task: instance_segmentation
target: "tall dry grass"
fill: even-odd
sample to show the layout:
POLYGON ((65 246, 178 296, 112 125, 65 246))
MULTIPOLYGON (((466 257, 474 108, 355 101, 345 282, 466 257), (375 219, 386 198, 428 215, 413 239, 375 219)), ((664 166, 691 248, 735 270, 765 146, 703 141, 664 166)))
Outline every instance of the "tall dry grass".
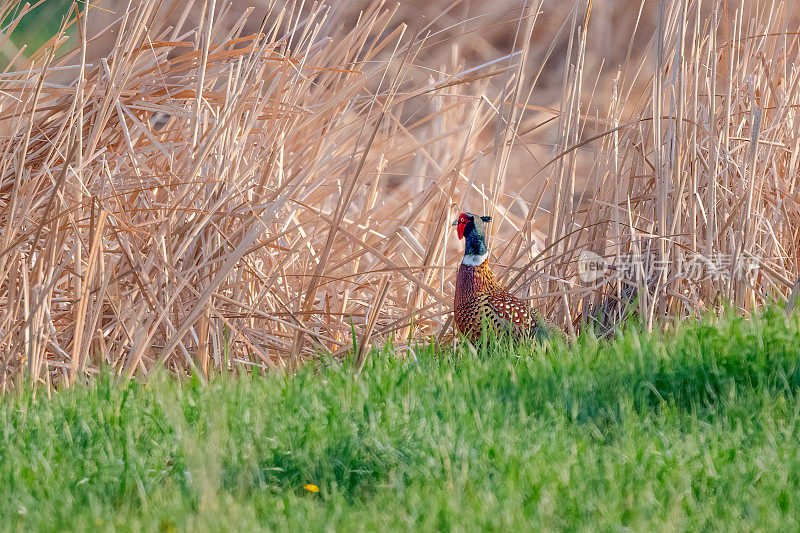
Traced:
MULTIPOLYGON (((343 355, 355 347, 361 365, 369 343, 393 337, 399 354, 414 350, 410 341, 449 338, 453 277, 460 250, 448 224, 460 209, 492 214, 493 261, 502 280, 573 335, 593 310, 640 287, 635 305, 651 327, 667 317, 686 317, 732 299, 745 313, 769 298, 784 298, 797 273, 798 201, 794 193, 798 152, 798 42, 789 20, 796 14, 784 4, 754 1, 728 13, 726 3, 660 2, 657 28, 642 59, 625 61, 613 79, 611 94, 595 92, 598 73, 586 67, 591 6, 578 4, 562 21, 567 49, 531 50, 542 3, 529 3, 505 24, 512 43, 504 55, 465 69, 436 17, 409 26, 393 21, 393 7, 372 4, 346 31, 333 30, 325 6, 271 1, 264 10, 240 12, 223 2, 142 0, 123 7, 112 25, 93 33, 94 8, 74 10, 65 21, 75 36, 56 35, 47 45, 0 76, 0 224, 4 230, 0 260, 0 388, 5 391, 28 378, 48 386, 73 384, 109 365, 123 377, 144 376, 162 364, 176 373, 291 369, 312 358, 343 355), (634 252, 667 266, 656 276, 638 266, 626 280, 610 275, 591 285, 576 278, 578 255, 588 248, 619 265, 634 252), (559 103, 545 106, 536 97, 544 62, 563 62, 559 103), (685 258, 713 263, 724 256, 733 275, 686 276, 685 258), (425 65, 426 46, 450 47, 450 64, 425 65), (116 41, 108 56, 89 61, 91 47, 106 34, 116 41), (760 266, 741 275, 741 257, 760 266), (631 88, 649 85, 647 95, 631 88)), ((10 14, 18 2, 6 0, 0 8, 10 14)))

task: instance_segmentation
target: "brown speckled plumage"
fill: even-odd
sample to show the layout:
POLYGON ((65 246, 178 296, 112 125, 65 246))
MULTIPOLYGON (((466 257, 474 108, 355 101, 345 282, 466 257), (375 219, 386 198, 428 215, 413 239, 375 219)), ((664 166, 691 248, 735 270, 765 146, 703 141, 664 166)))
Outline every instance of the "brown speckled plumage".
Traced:
POLYGON ((478 339, 482 332, 482 323, 485 319, 487 326, 499 330, 509 329, 516 337, 529 334, 536 323, 529 308, 524 301, 509 294, 496 280, 486 260, 480 266, 470 266, 462 263, 457 274, 454 303, 454 315, 457 330, 474 341, 478 339))
POLYGON ((488 255, 484 235, 486 225, 492 218, 478 216, 463 212, 457 222, 459 238, 465 238, 465 259, 459 268, 456 280, 454 303, 454 317, 457 330, 475 342, 483 332, 483 323, 496 330, 509 330, 516 337, 533 335, 538 326, 533 314, 525 302, 513 296, 497 282, 489 266, 488 255), (476 266, 470 264, 482 259, 481 263, 476 266))

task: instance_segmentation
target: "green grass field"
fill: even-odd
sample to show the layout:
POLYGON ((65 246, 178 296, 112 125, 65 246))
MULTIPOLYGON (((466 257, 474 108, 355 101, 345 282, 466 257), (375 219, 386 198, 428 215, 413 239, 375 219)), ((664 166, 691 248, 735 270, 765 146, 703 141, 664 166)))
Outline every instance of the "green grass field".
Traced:
POLYGON ((521 528, 606 530, 797 529, 800 519, 800 366, 800 330, 797 319, 786 320, 778 308, 750 320, 733 318, 687 325, 665 338, 630 331, 609 345, 583 337, 574 348, 487 346, 474 355, 467 351, 436 356, 432 349, 418 349, 418 363, 374 353, 360 378, 342 368, 308 369, 293 377, 215 378, 209 386, 170 380, 124 384, 109 378, 53 396, 8 396, 2 400, 0 454, 0 529, 70 529, 223 530, 262 529, 320 530, 479 529, 521 528))

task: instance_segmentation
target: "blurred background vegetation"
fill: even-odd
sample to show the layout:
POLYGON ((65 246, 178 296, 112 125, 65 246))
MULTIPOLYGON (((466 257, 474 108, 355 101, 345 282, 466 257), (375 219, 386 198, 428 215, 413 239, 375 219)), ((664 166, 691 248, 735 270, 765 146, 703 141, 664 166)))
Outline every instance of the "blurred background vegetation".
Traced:
MULTIPOLYGON (((580 21, 591 11, 588 40, 594 44, 587 54, 585 65, 600 73, 598 89, 610 88, 610 79, 628 59, 636 60, 645 57, 656 23, 658 1, 607 0, 567 2, 544 0, 532 37, 531 63, 544 66, 536 86, 538 100, 546 99, 551 104, 559 102, 561 91, 565 56, 570 45, 570 32, 568 28, 574 16, 580 21)), ((462 66, 470 68, 504 56, 514 48, 521 12, 527 3, 520 0, 500 0, 493 2, 438 0, 409 0, 386 4, 388 9, 396 8, 395 21, 407 24, 409 31, 430 35, 426 45, 419 51, 418 58, 425 64, 441 70, 462 66)), ((11 41, 3 50, 3 63, 6 63, 25 45, 25 56, 29 56, 57 32, 74 0, 43 0, 24 17, 11 37, 11 41)), ((370 5, 370 0, 349 0, 345 2, 330 2, 327 30, 335 38, 352 28, 359 16, 370 5)), ((93 36, 119 18, 128 4, 127 0, 99 0, 90 3, 89 34, 93 36)), ((295 8, 294 2, 286 0, 232 0, 228 2, 215 2, 218 11, 228 6, 231 13, 243 13, 252 6, 255 13, 274 13, 295 8)), ((113 37, 108 34, 91 42, 88 51, 89 57, 105 56, 113 45, 113 37)), ((171 13, 174 21, 186 16, 186 26, 201 22, 202 10, 194 9, 187 13, 171 13)), ((263 15, 249 17, 243 33, 255 32, 263 15)), ((303 10, 310 13, 311 5, 303 5, 303 10)), ((71 34, 76 29, 73 25, 66 33, 71 34)), ((84 2, 78 2, 79 9, 83 10, 84 2)))
MULTIPOLYGON (((72 0, 43 0, 32 8, 31 12, 24 16, 14 32, 10 41, 2 49, 2 58, 0 62, 4 67, 16 54, 19 49, 25 46, 25 56, 29 55, 36 50, 57 32, 72 3, 72 0)), ((17 6, 13 14, 9 16, 3 24, 4 26, 16 18, 23 6, 22 4, 17 6)))
MULTIPOLYGON (((527 73, 537 105, 560 109, 566 71, 576 60, 568 55, 577 45, 571 27, 575 24, 585 26, 587 47, 582 66, 595 88, 585 95, 585 106, 603 113, 616 81, 630 91, 627 101, 636 108, 651 86, 651 79, 638 74, 652 69, 653 36, 657 32, 659 0, 544 0, 534 26, 528 62, 538 67, 527 73)), ((386 3, 386 9, 396 9, 394 21, 407 24, 409 32, 428 36, 425 44, 417 53, 417 60, 429 68, 430 75, 483 65, 521 48, 519 40, 521 11, 532 2, 520 0, 499 0, 491 2, 468 0, 402 0, 386 3)), ((4 65, 25 44, 28 57, 56 32, 74 0, 42 0, 20 23, 3 52, 4 65)), ((229 19, 234 20, 251 8, 255 11, 244 26, 242 34, 254 33, 265 14, 272 17, 281 10, 290 12, 300 6, 304 14, 312 12, 311 2, 297 3, 287 0, 216 0, 215 10, 234 14, 229 19)), ((686 3, 696 5, 702 21, 716 12, 727 18, 726 31, 733 31, 739 15, 744 21, 756 18, 759 4, 756 0, 704 0, 686 3)), ((371 0, 349 0, 345 2, 326 2, 329 12, 325 31, 336 40, 352 28, 371 0)), ((118 20, 128 4, 128 0, 98 0, 90 3, 89 33, 92 37, 118 20)), ((183 12, 173 7, 164 10, 175 23, 182 19, 184 27, 192 27, 200 23, 204 11, 196 7, 183 12)), ((89 42, 88 58, 105 56, 114 44, 114 30, 89 42)), ((800 26, 800 1, 788 4, 789 28, 800 26)), ((691 27, 696 21, 686 20, 691 27)), ((76 3, 83 10, 84 2, 76 3)))

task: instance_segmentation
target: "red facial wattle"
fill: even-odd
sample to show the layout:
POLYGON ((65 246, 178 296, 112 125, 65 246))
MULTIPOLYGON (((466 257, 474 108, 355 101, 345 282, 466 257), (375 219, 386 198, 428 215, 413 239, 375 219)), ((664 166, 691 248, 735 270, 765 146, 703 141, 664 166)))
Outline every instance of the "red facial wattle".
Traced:
POLYGON ((457 228, 458 239, 464 239, 464 232, 466 225, 469 220, 466 215, 462 213, 459 218, 457 228))

